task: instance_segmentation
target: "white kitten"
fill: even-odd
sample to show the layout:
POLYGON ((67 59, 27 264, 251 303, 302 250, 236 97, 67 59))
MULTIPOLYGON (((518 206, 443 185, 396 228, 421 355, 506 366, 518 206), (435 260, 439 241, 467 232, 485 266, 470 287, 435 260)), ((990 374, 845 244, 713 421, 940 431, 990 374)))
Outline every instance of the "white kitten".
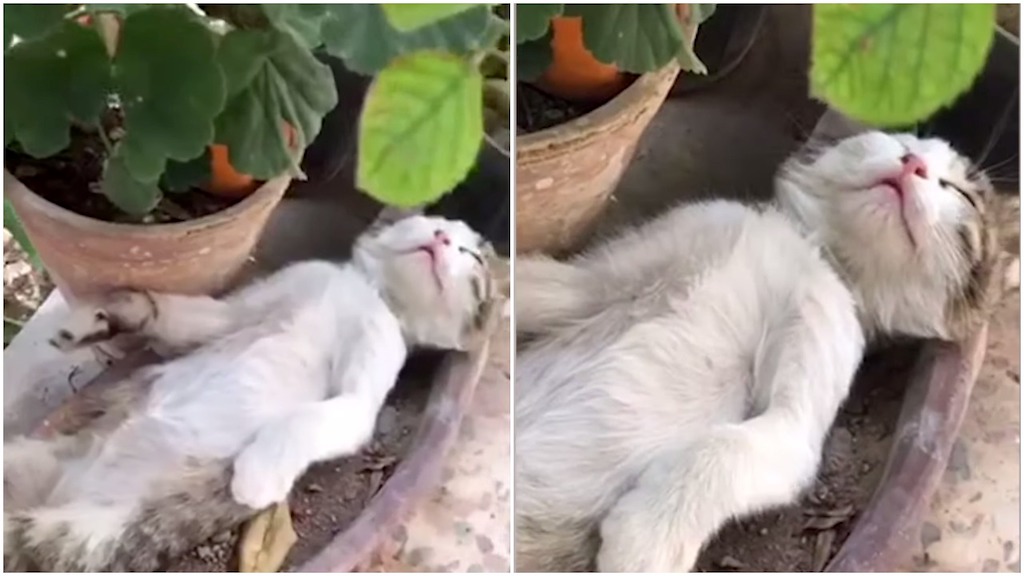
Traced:
POLYGON ((463 349, 481 328, 493 295, 485 259, 488 249, 480 237, 463 223, 416 215, 361 236, 350 263, 340 265, 321 261, 298 263, 222 299, 141 292, 119 292, 90 307, 77 308, 53 342, 63 349, 101 341, 126 332, 137 333, 180 354, 174 360, 138 372, 105 396, 104 414, 75 436, 45 442, 23 439, 5 445, 5 495, 33 494, 29 501, 5 498, 5 565, 7 569, 76 570, 155 570, 164 556, 177 554, 285 498, 296 480, 312 463, 353 454, 371 438, 377 415, 412 346, 463 349))
POLYGON ((534 338, 516 357, 515 531, 516 571, 569 571, 596 568, 600 571, 684 571, 692 569, 703 544, 728 520, 794 501, 816 474, 823 442, 861 360, 866 338, 886 332, 954 339, 967 333, 984 314, 996 293, 994 226, 988 225, 990 185, 944 142, 874 132, 848 139, 812 158, 794 158, 781 169, 776 184, 777 204, 755 207, 724 201, 686 205, 566 263, 541 257, 517 259, 515 273, 517 329, 534 338))

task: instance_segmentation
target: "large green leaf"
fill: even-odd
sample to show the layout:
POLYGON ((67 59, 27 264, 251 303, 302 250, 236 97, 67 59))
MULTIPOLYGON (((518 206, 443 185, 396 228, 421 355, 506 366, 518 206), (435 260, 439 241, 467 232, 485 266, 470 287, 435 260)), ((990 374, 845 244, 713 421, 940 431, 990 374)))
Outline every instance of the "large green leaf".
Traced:
POLYGON ((969 88, 984 64, 994 36, 995 10, 991 4, 836 4, 815 6, 811 81, 813 93, 852 118, 871 124, 883 126, 908 125, 928 117, 969 88))
POLYGON ((4 49, 7 50, 11 45, 12 39, 16 36, 23 41, 35 39, 44 35, 59 25, 71 10, 70 5, 58 4, 37 5, 29 4, 5 4, 3 8, 4 18, 4 49))
POLYGON ((185 161, 199 156, 214 139, 214 119, 225 105, 225 80, 217 63, 213 33, 185 7, 155 7, 131 14, 125 19, 115 63, 115 79, 124 112, 125 137, 120 146, 125 168, 140 182, 156 182, 164 170, 168 158, 185 161))
POLYGON ((564 6, 563 4, 517 4, 515 8, 516 12, 516 42, 521 43, 540 38, 548 32, 551 19, 562 14, 564 6))
POLYGON ((429 203, 449 191, 464 179, 476 160, 483 137, 482 112, 482 78, 476 68, 464 59, 439 52, 422 52, 403 57, 390 65, 376 78, 367 95, 360 123, 357 187, 386 204, 407 207, 429 203))
POLYGON ((404 32, 412 31, 427 25, 433 24, 439 21, 472 8, 474 4, 381 4, 389 23, 397 30, 404 32))
POLYGON ((5 198, 3 202, 3 208, 4 228, 10 232, 13 238, 29 257, 31 263, 40 269, 44 269, 42 263, 24 228, 11 203, 5 198))
POLYGON ((716 4, 689 4, 693 16, 692 20, 698 25, 704 22, 714 15, 716 8, 716 4))
POLYGON ((322 30, 325 46, 331 54, 344 60, 349 69, 358 73, 372 75, 380 71, 398 56, 422 50, 440 50, 457 54, 465 54, 487 46, 487 42, 493 40, 490 9, 486 6, 477 6, 433 24, 408 32, 401 32, 390 24, 380 4, 334 4, 329 6, 331 14, 325 22, 322 30))
POLYGON ((4 53, 5 78, 4 87, 5 145, 13 136, 26 153, 38 158, 50 156, 65 148, 70 142, 69 128, 73 118, 88 124, 96 124, 105 106, 110 83, 110 63, 102 41, 94 31, 66 20, 44 37, 18 43, 4 53))
POLYGON ((229 103, 217 120, 216 142, 228 146, 232 167, 258 179, 268 179, 287 172, 297 176, 301 175, 298 164, 302 153, 319 132, 323 117, 337 105, 337 94, 332 72, 328 66, 320 62, 290 34, 277 30, 235 30, 225 36, 218 51, 217 60, 227 73, 229 103), (290 143, 284 130, 285 122, 294 129, 294 141, 290 143))
POLYGON ((674 4, 626 4, 580 5, 569 4, 565 6, 565 16, 582 16, 584 44, 599 61, 618 66, 623 71, 634 73, 645 73, 662 68, 676 58, 684 46, 684 41, 674 4))
POLYGON ((293 33, 307 49, 312 49, 322 44, 321 30, 328 13, 328 6, 321 4, 261 4, 262 9, 272 24, 279 29, 293 33))
POLYGON ((118 153, 108 159, 101 183, 101 189, 104 195, 119 208, 128 214, 136 216, 143 216, 152 210, 158 203, 162 197, 162 193, 157 184, 157 180, 149 181, 141 181, 129 170, 123 158, 118 153))

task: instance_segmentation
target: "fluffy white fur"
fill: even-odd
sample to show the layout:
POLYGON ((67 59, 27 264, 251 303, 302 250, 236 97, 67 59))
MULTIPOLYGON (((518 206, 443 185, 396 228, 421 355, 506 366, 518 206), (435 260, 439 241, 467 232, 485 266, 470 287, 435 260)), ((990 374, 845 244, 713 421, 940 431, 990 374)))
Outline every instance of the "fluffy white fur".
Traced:
POLYGON ((812 159, 794 159, 779 172, 776 204, 757 207, 722 201, 683 206, 565 263, 542 257, 517 258, 515 273, 517 331, 533 336, 516 357, 515 415, 516 443, 516 571, 569 571, 595 568, 603 572, 689 571, 705 542, 729 519, 793 501, 814 479, 824 439, 859 366, 867 337, 882 332, 949 338, 946 316, 948 301, 965 289, 977 251, 969 244, 980 214, 950 183, 969 190, 973 185, 967 163, 942 141, 869 133, 843 141, 812 159), (922 174, 905 173, 904 158, 912 152, 927 165, 922 174), (884 181, 899 178, 902 194, 884 181))
MULTIPOLYGON (((146 501, 159 500, 160 486, 188 475, 192 463, 234 460, 230 491, 236 502, 257 510, 285 499, 295 480, 313 463, 355 453, 371 438, 377 416, 412 346, 464 349, 491 294, 482 239, 464 223, 417 215, 363 235, 355 246, 352 261, 341 265, 317 260, 295 264, 224 298, 119 291, 94 305, 75 309, 53 342, 64 349, 94 342, 121 332, 134 332, 179 355, 144 372, 152 387, 143 404, 86 455, 57 463, 61 442, 17 441, 5 447, 5 477, 19 474, 34 481, 5 483, 5 487, 39 485, 41 494, 22 499, 41 505, 31 518, 27 543, 58 537, 51 532, 61 525, 72 534, 67 550, 86 558, 80 562, 64 559, 65 564, 99 570, 109 558, 88 559, 94 547, 111 546, 146 501)), ((15 502, 4 502, 9 513, 15 502)))

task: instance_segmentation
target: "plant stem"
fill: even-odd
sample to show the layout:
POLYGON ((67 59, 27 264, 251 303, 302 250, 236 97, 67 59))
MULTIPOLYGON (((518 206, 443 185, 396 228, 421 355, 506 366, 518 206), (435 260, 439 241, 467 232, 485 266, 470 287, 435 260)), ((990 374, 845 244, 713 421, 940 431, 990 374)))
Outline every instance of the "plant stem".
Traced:
POLYGON ((96 129, 101 141, 103 144, 109 157, 113 155, 113 145, 106 133, 104 128, 101 122, 97 124, 96 129))
POLYGON ((482 50, 473 54, 470 58, 470 62, 474 68, 479 69, 482 64, 488 55, 488 50, 482 50))
POLYGON ((510 61, 510 57, 509 53, 495 48, 487 49, 487 55, 499 60, 507 67, 510 61))

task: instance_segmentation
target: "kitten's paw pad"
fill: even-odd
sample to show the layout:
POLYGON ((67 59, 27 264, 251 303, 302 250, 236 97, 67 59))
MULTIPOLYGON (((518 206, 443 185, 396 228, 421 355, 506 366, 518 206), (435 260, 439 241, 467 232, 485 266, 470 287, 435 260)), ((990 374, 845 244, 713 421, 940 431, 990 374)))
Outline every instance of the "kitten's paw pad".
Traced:
POLYGON ((98 309, 81 308, 72 311, 68 318, 61 327, 49 341, 52 346, 63 351, 70 351, 85 346, 105 341, 113 337, 115 332, 109 316, 105 310, 98 309))
POLYGON ((257 510, 262 510, 274 504, 286 501, 288 495, 294 482, 294 477, 267 463, 257 462, 247 453, 243 453, 236 461, 231 486, 232 497, 238 503, 257 510))

